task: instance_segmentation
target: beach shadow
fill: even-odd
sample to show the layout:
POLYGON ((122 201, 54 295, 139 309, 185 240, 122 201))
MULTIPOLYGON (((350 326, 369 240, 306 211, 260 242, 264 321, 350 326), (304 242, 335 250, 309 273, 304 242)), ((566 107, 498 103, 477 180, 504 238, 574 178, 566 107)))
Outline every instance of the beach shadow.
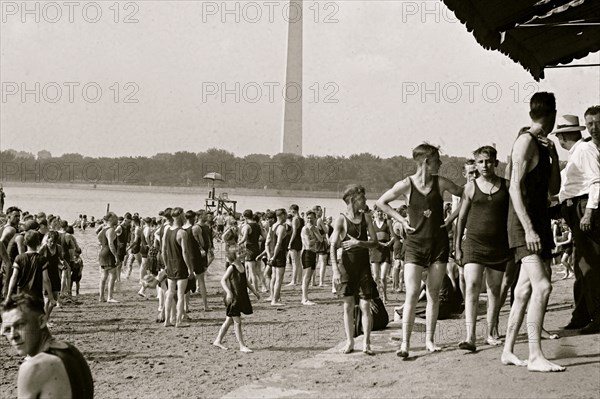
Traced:
POLYGON ((308 351, 315 352, 313 351, 319 352, 331 349, 331 347, 327 346, 308 346, 306 347, 267 347, 264 349, 268 351, 281 352, 303 352, 308 351))
POLYGON ((582 366, 592 364, 600 364, 600 360, 598 360, 596 361, 582 362, 570 364, 564 367, 570 368, 571 367, 582 366))

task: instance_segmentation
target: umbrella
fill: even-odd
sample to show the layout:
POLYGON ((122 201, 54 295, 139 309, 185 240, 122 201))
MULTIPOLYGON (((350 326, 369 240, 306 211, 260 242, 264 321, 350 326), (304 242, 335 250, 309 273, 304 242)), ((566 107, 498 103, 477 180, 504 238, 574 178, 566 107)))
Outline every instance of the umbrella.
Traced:
POLYGON ((216 180, 223 181, 225 181, 224 180, 221 174, 216 172, 210 172, 203 177, 203 179, 213 180, 213 182, 216 180))

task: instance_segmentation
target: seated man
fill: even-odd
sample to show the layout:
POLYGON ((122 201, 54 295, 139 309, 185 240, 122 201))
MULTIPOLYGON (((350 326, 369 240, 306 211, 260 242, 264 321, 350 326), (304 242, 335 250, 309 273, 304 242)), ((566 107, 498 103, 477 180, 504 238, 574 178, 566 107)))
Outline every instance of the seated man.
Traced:
POLYGON ((0 310, 2 319, 1 331, 20 356, 27 356, 18 373, 18 398, 54 397, 59 398, 93 398, 93 381, 90 369, 82 354, 73 346, 67 343, 56 341, 52 336, 47 326, 43 300, 28 294, 19 294, 10 297, 2 306, 0 310))

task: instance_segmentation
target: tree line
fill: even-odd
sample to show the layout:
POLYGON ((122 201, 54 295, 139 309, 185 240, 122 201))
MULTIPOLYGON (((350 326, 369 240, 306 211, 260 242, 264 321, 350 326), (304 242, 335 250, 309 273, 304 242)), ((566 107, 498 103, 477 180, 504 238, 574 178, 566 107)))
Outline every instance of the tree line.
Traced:
MULTIPOLYGON (((7 182, 50 183, 116 184, 154 186, 207 186, 207 180, 203 177, 212 171, 221 174, 224 179, 217 187, 235 188, 318 191, 339 191, 350 183, 360 183, 370 192, 382 192, 399 180, 413 173, 417 169, 413 160, 402 156, 383 158, 367 153, 356 154, 349 156, 301 156, 290 154, 279 154, 275 155, 255 154, 239 157, 228 151, 212 148, 204 152, 194 153, 190 152, 160 153, 150 157, 121 157, 115 158, 101 157, 95 158, 73 153, 64 154, 59 157, 53 157, 50 152, 43 150, 36 155, 30 153, 7 150, 0 152, 1 180, 7 182)), ((467 158, 443 155, 440 174, 461 185, 466 182, 461 170, 467 158)), ((503 174, 503 163, 498 174, 503 174)))

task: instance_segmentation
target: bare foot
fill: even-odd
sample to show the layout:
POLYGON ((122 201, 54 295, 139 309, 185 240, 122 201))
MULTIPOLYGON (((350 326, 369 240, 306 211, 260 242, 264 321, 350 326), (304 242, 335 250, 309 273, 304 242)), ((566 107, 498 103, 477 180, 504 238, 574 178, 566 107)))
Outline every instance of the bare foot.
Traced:
POLYGON ((442 348, 441 347, 435 346, 433 342, 427 342, 426 344, 426 348, 428 352, 438 352, 442 350, 442 348))
POLYGON ((271 305, 272 306, 285 306, 285 304, 284 303, 279 301, 280 302, 273 302, 272 300, 271 305))
POLYGON ((541 338, 544 339, 548 339, 552 340, 560 338, 558 334, 552 334, 547 331, 548 330, 542 329, 541 338))
POLYGON ((396 354, 397 356, 405 359, 409 357, 409 354, 408 347, 406 344, 402 343, 400 349, 396 351, 396 354))
POLYGON ((492 346, 498 346, 503 344, 503 342, 499 339, 492 336, 489 336, 487 339, 487 343, 492 346))
POLYGON ((180 323, 176 323, 175 326, 177 328, 183 328, 190 327, 190 324, 188 323, 178 322, 180 323))
POLYGON ((298 285, 294 282, 289 282, 291 283, 286 284, 286 286, 294 286, 298 285))
POLYGON ((461 341, 458 345, 459 348, 463 350, 466 350, 472 352, 476 352, 476 345, 472 342, 465 341, 461 341))
POLYGON ((555 364, 542 357, 533 360, 528 362, 527 367, 529 371, 542 372, 559 372, 567 370, 565 367, 555 364))
POLYGON ((302 301, 302 305, 308 306, 312 306, 317 304, 309 300, 305 300, 307 301, 302 301))
POLYGON ((99 300, 99 302, 105 302, 106 301, 104 297, 100 297, 99 300))
POLYGON ((245 346, 240 346, 240 352, 247 353, 254 353, 252 352, 254 351, 249 348, 245 346))
POLYGON ((519 359, 511 352, 508 352, 504 351, 503 352, 501 356, 501 360, 502 364, 507 365, 513 365, 521 367, 527 366, 528 361, 524 361, 519 359))
POLYGON ((345 347, 341 350, 341 353, 346 354, 352 353, 354 350, 354 341, 350 341, 352 342, 348 342, 345 347))
POLYGON ((173 327, 174 325, 174 324, 169 322, 165 322, 164 325, 164 327, 173 327))
POLYGON ((107 303, 118 303, 120 302, 112 298, 111 298, 107 300, 107 303))
POLYGON ((362 352, 367 355, 371 356, 375 356, 375 352, 371 350, 370 345, 365 345, 365 347, 362 352))
POLYGON ((265 302, 272 302, 272 297, 268 296, 270 297, 264 299, 265 302))
POLYGON ((211 344, 219 348, 224 350, 228 350, 228 348, 224 346, 221 342, 217 341, 216 341, 211 344))

